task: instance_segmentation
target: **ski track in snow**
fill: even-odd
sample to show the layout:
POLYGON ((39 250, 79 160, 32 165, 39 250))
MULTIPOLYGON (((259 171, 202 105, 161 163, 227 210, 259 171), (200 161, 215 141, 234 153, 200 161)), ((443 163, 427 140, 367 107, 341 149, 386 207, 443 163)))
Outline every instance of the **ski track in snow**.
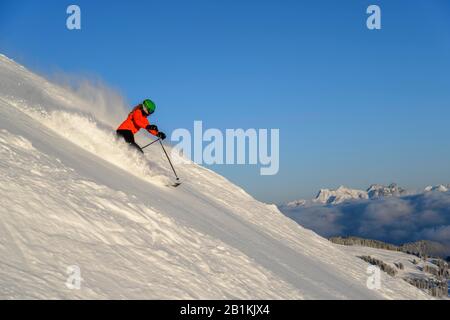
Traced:
POLYGON ((149 148, 144 159, 115 139, 112 128, 78 106, 87 103, 67 90, 50 83, 0 55, 0 187, 1 197, 0 222, 0 298, 123 298, 266 299, 362 299, 429 298, 423 293, 400 279, 389 279, 380 291, 372 291, 366 288, 366 263, 312 232, 301 227, 280 213, 276 207, 256 201, 243 190, 211 171, 194 164, 177 164, 177 170, 184 183, 176 189, 167 187, 172 174, 160 149, 149 148), (83 280, 81 290, 70 290, 65 286, 67 266, 80 266, 83 280))

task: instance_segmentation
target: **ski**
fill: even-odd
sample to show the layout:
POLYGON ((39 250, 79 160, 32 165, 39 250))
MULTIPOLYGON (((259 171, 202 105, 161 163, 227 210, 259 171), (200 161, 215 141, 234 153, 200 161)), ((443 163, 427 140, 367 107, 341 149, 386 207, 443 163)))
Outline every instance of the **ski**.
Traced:
POLYGON ((174 182, 171 186, 176 188, 177 187, 180 185, 181 185, 181 182, 178 177, 176 180, 176 182, 174 182))
POLYGON ((181 182, 176 182, 172 184, 166 184, 167 187, 171 187, 175 188, 181 185, 181 182))

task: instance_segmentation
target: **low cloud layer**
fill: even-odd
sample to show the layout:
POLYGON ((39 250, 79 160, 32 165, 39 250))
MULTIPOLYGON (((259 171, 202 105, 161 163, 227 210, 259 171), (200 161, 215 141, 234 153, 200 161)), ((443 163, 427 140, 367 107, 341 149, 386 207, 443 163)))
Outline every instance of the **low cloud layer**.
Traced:
POLYGON ((446 254, 450 255, 450 192, 428 192, 422 194, 397 198, 397 197, 384 198, 376 200, 369 200, 349 202, 338 205, 322 206, 298 207, 294 209, 282 208, 284 213, 305 227, 313 230, 324 237, 341 236, 356 236, 384 241, 395 244, 399 244, 421 240, 429 240, 439 242, 446 246, 446 254))

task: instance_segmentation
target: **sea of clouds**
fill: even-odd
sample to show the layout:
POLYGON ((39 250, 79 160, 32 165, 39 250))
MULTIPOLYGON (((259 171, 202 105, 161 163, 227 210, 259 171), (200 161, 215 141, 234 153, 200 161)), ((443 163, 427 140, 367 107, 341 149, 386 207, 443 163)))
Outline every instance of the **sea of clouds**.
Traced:
POLYGON ((450 255, 450 192, 426 192, 421 194, 399 197, 382 198, 374 200, 367 200, 351 201, 336 205, 324 205, 302 206, 291 208, 285 207, 280 209, 288 216, 303 226, 313 230, 324 237, 343 236, 354 236, 379 240, 395 244, 400 244, 422 240, 429 240, 438 242, 446 246, 443 254, 450 255))

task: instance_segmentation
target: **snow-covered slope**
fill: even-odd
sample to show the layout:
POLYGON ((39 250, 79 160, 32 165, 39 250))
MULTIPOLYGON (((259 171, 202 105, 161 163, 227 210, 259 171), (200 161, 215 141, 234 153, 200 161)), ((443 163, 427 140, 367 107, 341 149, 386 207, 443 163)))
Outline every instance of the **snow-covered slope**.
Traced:
MULTIPOLYGON (((372 248, 364 246, 353 245, 351 246, 343 246, 340 248, 356 257, 369 256, 383 262, 397 272, 395 275, 391 276, 386 273, 382 273, 381 277, 387 279, 399 278, 407 281, 416 280, 437 281, 441 281, 443 280, 427 271, 426 266, 430 269, 436 269, 436 265, 431 262, 433 259, 429 258, 425 260, 413 255, 398 251, 387 250, 385 249, 372 248)), ((430 290, 423 288, 424 292, 428 292, 430 290)))
POLYGON ((178 170, 185 183, 176 189, 167 186, 171 172, 159 148, 147 149, 146 159, 141 157, 116 140, 113 133, 114 123, 101 115, 102 110, 65 89, 50 83, 3 56, 0 57, 0 298, 248 298, 337 299, 428 298, 425 294, 401 280, 390 279, 380 291, 372 291, 366 288, 367 264, 311 231, 305 229, 279 212, 275 206, 258 202, 241 189, 215 173, 194 164, 179 165, 178 170), (67 268, 75 265, 80 268, 83 281, 79 291, 66 288, 67 268))

